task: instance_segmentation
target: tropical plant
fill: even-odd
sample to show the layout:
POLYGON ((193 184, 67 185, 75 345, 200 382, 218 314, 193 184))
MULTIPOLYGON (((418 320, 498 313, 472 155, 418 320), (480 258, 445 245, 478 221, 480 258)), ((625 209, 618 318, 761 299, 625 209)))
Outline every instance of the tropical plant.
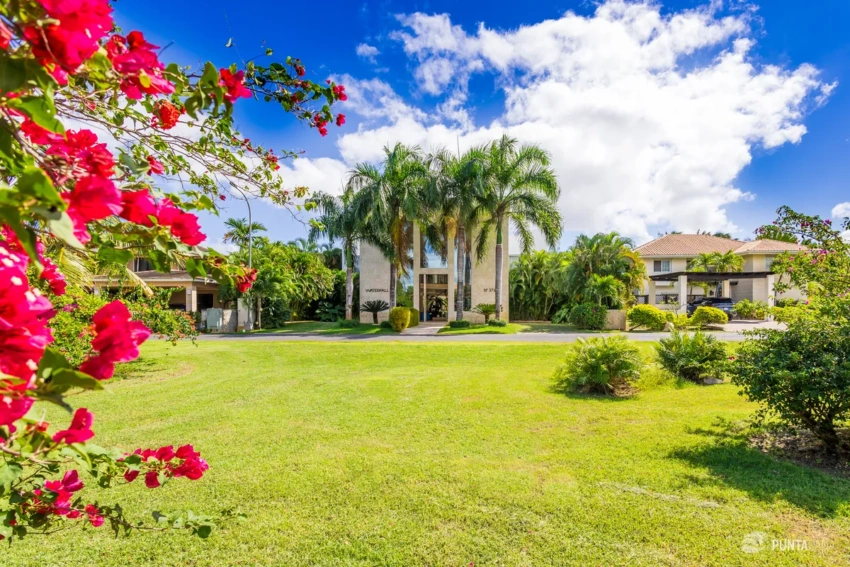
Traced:
POLYGON ((663 329, 667 320, 665 312, 652 305, 637 305, 627 312, 627 320, 631 327, 635 329, 644 329, 652 331, 659 331, 663 329))
POLYGON ((373 317, 373 323, 378 325, 378 314, 389 309, 389 305, 386 301, 380 300, 370 300, 365 302, 360 306, 360 310, 363 312, 371 313, 373 317))
POLYGON ((429 155, 426 161, 429 173, 428 181, 425 188, 423 201, 427 210, 420 218, 425 222, 420 227, 433 247, 437 249, 445 249, 445 241, 456 237, 455 255, 457 279, 455 298, 456 302, 455 311, 457 320, 463 320, 467 266, 470 240, 466 237, 476 230, 480 219, 475 216, 476 192, 476 183, 479 179, 484 161, 484 151, 480 148, 474 148, 459 157, 444 149, 429 155))
POLYGON ((347 185, 343 190, 342 195, 338 197, 322 192, 316 192, 308 202, 308 208, 316 208, 319 213, 316 223, 312 226, 310 234, 312 239, 324 234, 332 243, 338 240, 342 243, 343 250, 346 260, 345 311, 345 320, 351 320, 353 315, 353 297, 354 293, 353 276, 354 257, 353 253, 355 245, 359 240, 372 240, 371 226, 368 221, 369 217, 368 211, 356 205, 354 189, 347 185))
POLYGON ((521 254, 511 268, 509 282, 510 290, 511 320, 548 320, 552 313, 571 301, 566 285, 568 269, 572 256, 571 252, 539 251, 521 254))
POLYGON ((699 382, 708 377, 720 377, 724 373, 728 360, 728 356, 724 345, 713 336, 699 331, 691 334, 678 331, 674 329, 669 337, 660 339, 655 346, 658 363, 667 371, 680 378, 695 382, 699 382))
POLYGON ((769 309, 767 303, 762 301, 753 301, 746 299, 744 299, 737 302, 734 307, 735 313, 738 318, 745 319, 762 320, 766 319, 769 309))
POLYGON ((400 276, 406 275, 412 266, 413 234, 413 223, 420 217, 423 200, 423 188, 427 179, 427 168, 423 162, 419 147, 409 148, 400 143, 392 147, 384 147, 384 158, 378 168, 370 164, 357 164, 349 175, 347 185, 357 192, 356 205, 358 218, 368 218, 370 230, 366 240, 375 246, 387 259, 390 265, 390 306, 396 306, 396 288, 400 276))
MULTIPOLYGON (((182 263, 192 278, 208 278, 248 291, 257 274, 205 247, 197 211, 216 213, 222 186, 287 207, 304 196, 306 189, 285 190, 277 161, 298 155, 289 151, 279 154, 252 144, 234 128, 233 105, 246 96, 273 102, 323 133, 334 118, 330 105, 346 98, 342 85, 311 83, 297 58, 265 65, 256 57, 239 70, 235 65, 219 68, 211 62, 190 69, 158 60, 169 52, 149 43, 140 31, 125 33, 114 23, 112 6, 105 0, 80 2, 1 2, 0 12, 0 324, 0 538, 11 541, 30 535, 49 536, 86 523, 96 528, 107 523, 116 535, 148 530, 185 529, 204 538, 211 534, 211 519, 188 511, 155 515, 156 527, 132 520, 128 507, 102 501, 101 489, 133 482, 141 475, 147 488, 202 478, 210 466, 191 445, 138 449, 136 453, 92 443, 94 416, 86 407, 71 408, 80 390, 104 389, 119 364, 138 359, 140 346, 153 331, 119 299, 80 314, 91 340, 88 351, 61 352, 49 327, 59 314, 51 298, 65 297, 68 277, 78 277, 84 268, 101 264, 126 265, 135 257, 145 257, 158 272, 182 263), (52 419, 52 426, 29 410, 36 404, 52 403, 73 414, 68 423, 64 418, 52 419), (154 188, 157 181, 178 180, 165 191, 154 188), (50 295, 37 293, 39 280, 50 288, 50 295)), ((150 305, 141 305, 135 314, 167 333, 180 333, 179 325, 190 323, 182 313, 169 321, 150 305)), ((45 564, 36 545, 29 564, 45 564)), ((76 312, 76 304, 64 302, 61 313, 76 312)))
POLYGON ((756 236, 756 240, 766 239, 790 243, 799 243, 800 239, 795 234, 776 225, 770 224, 758 228, 755 232, 756 236))
POLYGON ((317 319, 322 322, 336 322, 344 318, 344 310, 338 306, 326 301, 321 301, 316 312, 317 319))
POLYGON ((717 308, 708 306, 699 306, 690 319, 690 324, 698 329, 701 329, 706 327, 723 325, 728 322, 728 317, 725 312, 717 308))
POLYGON ((572 345, 568 350, 565 363, 556 370, 554 377, 555 389, 562 392, 573 391, 585 393, 613 394, 619 388, 639 378, 644 364, 637 345, 621 336, 586 339, 579 338, 576 344, 572 345))
POLYGON ((360 327, 360 322, 357 320, 339 320, 339 327, 343 329, 352 329, 360 327))
POLYGON ((483 315, 485 319, 485 323, 489 323, 491 315, 495 314, 496 309, 495 304, 478 304, 471 310, 474 312, 483 315))
POLYGON ((476 242, 476 254, 479 259, 486 255, 490 239, 495 236, 495 319, 501 319, 502 288, 503 240, 506 228, 509 224, 513 227, 522 252, 530 252, 533 244, 532 226, 538 228, 549 246, 554 248, 562 233, 562 218, 557 206, 560 191, 555 173, 550 167, 550 155, 535 144, 519 146, 517 141, 506 134, 499 140, 491 143, 485 149, 482 166, 476 193, 476 206, 471 215, 477 219, 482 219, 476 242))
POLYGON ((245 247, 253 234, 267 231, 266 227, 262 223, 254 222, 249 223, 245 218, 228 218, 224 223, 227 228, 222 240, 227 243, 231 243, 235 244, 241 248, 245 247))
POLYGON ((497 320, 493 319, 486 322, 487 325, 493 327, 507 327, 507 321, 503 320, 497 320))
POLYGON ((850 415, 850 359, 847 355, 850 350, 850 325, 820 318, 816 319, 801 319, 790 324, 786 330, 761 329, 750 333, 737 352, 732 369, 732 382, 741 388, 741 393, 750 400, 762 404, 761 417, 771 413, 789 426, 806 428, 822 441, 828 452, 836 454, 844 448, 835 428, 846 423, 850 415))
POLYGON ((621 236, 615 232, 597 234, 592 236, 580 235, 571 249, 571 261, 567 269, 565 287, 573 302, 594 301, 612 308, 618 308, 633 301, 632 290, 642 287, 646 272, 645 264, 634 249, 634 243, 629 239, 621 236))
POLYGON ((552 317, 551 322, 557 324, 565 324, 569 323, 572 306, 568 305, 563 305, 552 317))
POLYGON ((744 265, 744 258, 730 250, 725 253, 714 252, 708 253, 699 253, 690 263, 688 269, 695 272, 709 272, 720 273, 739 272, 743 271, 744 265))
POLYGON ((307 238, 299 237, 287 243, 287 245, 292 246, 304 252, 318 253, 321 250, 318 244, 313 238, 307 238))
POLYGON ((430 299, 428 306, 428 311, 433 319, 441 318, 446 311, 446 300, 441 296, 435 296, 430 299))
POLYGON ((580 329, 595 330, 600 330, 604 328, 607 320, 607 309, 597 304, 589 303, 582 303, 574 306, 570 311, 569 318, 569 322, 580 329))
POLYGON ((410 316, 410 310, 405 307, 393 307, 390 311, 388 319, 393 330, 397 332, 401 332, 409 326, 410 316))

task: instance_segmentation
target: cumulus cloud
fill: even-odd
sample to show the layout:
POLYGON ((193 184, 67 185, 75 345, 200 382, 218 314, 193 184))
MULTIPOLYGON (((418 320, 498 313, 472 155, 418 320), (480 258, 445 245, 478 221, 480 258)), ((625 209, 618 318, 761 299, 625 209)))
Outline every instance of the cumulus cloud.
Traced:
POLYGON ((643 242, 660 230, 719 230, 742 233, 727 217, 726 206, 755 197, 735 186, 737 176, 751 161, 755 148, 771 149, 803 139, 805 114, 826 101, 835 85, 823 82, 816 68, 808 64, 792 67, 760 63, 752 54, 755 44, 750 11, 721 15, 716 4, 669 14, 656 3, 607 0, 589 17, 567 12, 562 17, 510 30, 490 29, 483 23, 471 34, 452 22, 449 15, 409 14, 397 17, 400 28, 390 35, 411 59, 420 108, 401 96, 386 82, 345 77, 352 110, 362 118, 356 131, 342 135, 337 144, 344 163, 380 160, 383 146, 399 141, 428 149, 440 146, 467 148, 496 138, 506 132, 523 142, 539 144, 550 152, 562 189, 561 208, 569 231, 617 230, 643 242), (504 94, 504 110, 487 124, 474 121, 475 98, 467 86, 474 74, 492 78, 495 88, 504 94))
POLYGON ((357 44, 356 50, 356 54, 360 57, 369 61, 376 64, 376 56, 380 54, 380 52, 377 47, 365 43, 357 44))
POLYGON ((831 216, 835 219, 841 219, 845 218, 850 217, 850 202, 843 202, 834 206, 831 212, 831 216))

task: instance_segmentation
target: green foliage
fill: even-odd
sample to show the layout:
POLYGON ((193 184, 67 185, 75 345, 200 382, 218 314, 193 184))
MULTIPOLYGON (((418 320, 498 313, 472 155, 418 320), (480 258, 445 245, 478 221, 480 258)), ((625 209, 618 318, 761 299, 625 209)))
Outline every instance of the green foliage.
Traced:
POLYGON ((563 305, 552 317, 551 322, 557 324, 564 324, 569 323, 569 318, 572 307, 568 305, 563 305))
POLYGON ((775 307, 781 308, 792 307, 796 307, 800 305, 805 305, 807 302, 792 298, 780 298, 775 301, 775 307))
POLYGON ((671 323, 674 329, 682 330, 687 328, 691 326, 691 321, 687 314, 678 314, 672 311, 664 311, 666 322, 671 323))
POLYGON ((339 327, 343 329, 352 329, 360 327, 360 322, 354 319, 350 320, 343 320, 345 319, 339 321, 339 327))
POLYGON ((507 327, 508 323, 507 321, 503 320, 497 320, 493 319, 495 320, 489 320, 487 323, 488 326, 495 327, 507 327))
POLYGON ((711 326, 717 326, 726 324, 728 321, 728 317, 725 312, 717 308, 706 306, 700 306, 695 311, 690 321, 691 325, 699 329, 711 326))
POLYGON ((554 311, 569 301, 569 296, 566 292, 566 275, 571 256, 569 252, 536 251, 526 254, 521 254, 510 270, 510 296, 511 318, 515 320, 545 320, 554 311))
POLYGON ((569 322, 580 329, 595 330, 600 330, 604 328, 607 320, 607 309, 597 304, 591 303, 585 303, 574 306, 570 312, 569 318, 569 322))
POLYGON ((474 312, 483 315, 485 319, 485 323, 488 323, 490 321, 490 317, 494 315, 496 311, 496 307, 495 304, 479 304, 472 308, 472 312, 474 312))
POLYGON ((292 312, 287 303, 283 298, 264 298, 262 302, 262 321, 263 327, 269 329, 280 328, 292 320, 292 312))
POLYGON ((742 272, 744 268, 744 258, 731 250, 732 246, 730 243, 730 250, 724 253, 717 252, 707 253, 702 253, 692 260, 688 267, 689 271, 726 273, 731 272, 742 272))
POLYGON ((666 370, 677 377, 699 383, 705 377, 722 377, 729 359, 724 345, 713 336, 699 331, 692 334, 684 333, 674 330, 668 338, 661 339, 655 347, 659 364, 666 370))
POLYGON ((459 321, 455 320, 453 321, 449 321, 448 326, 453 329, 466 329, 471 327, 470 321, 466 320, 461 320, 459 321))
POLYGON ((383 329, 392 329, 392 327, 391 323, 387 320, 385 320, 380 323, 379 327, 383 329))
POLYGON ((571 249, 572 260, 567 271, 566 286, 572 302, 591 302, 611 308, 618 308, 633 301, 631 290, 641 287, 646 273, 645 264, 635 250, 633 241, 614 232, 597 234, 592 236, 580 235, 571 249))
POLYGON ((555 389, 562 392, 573 391, 584 393, 612 394, 619 387, 638 379, 644 364, 637 346, 632 342, 621 336, 580 339, 568 350, 565 363, 556 370, 554 378, 555 389))
POLYGON ((766 319, 768 312, 768 306, 766 302, 760 301, 753 301, 746 299, 744 299, 737 302, 734 307, 736 316, 742 319, 761 320, 766 319))
POLYGON ((380 300, 369 300, 360 306, 361 311, 371 313, 373 317, 373 323, 378 325, 378 314, 389 309, 389 305, 386 301, 380 300))
POLYGON ((393 330, 397 332, 401 332, 408 327, 410 319, 410 310, 406 307, 395 307, 390 310, 389 319, 388 319, 393 330))
POLYGON ((667 321, 666 313, 653 305, 637 305, 627 312, 627 319, 632 328, 639 329, 644 329, 652 331, 662 331, 667 321))
POLYGON ((336 305, 330 302, 321 301, 316 311, 316 318, 322 322, 335 322, 344 318, 345 314, 344 306, 336 305))
POLYGON ((410 314, 409 322, 407 327, 414 327, 419 325, 420 321, 420 313, 418 309, 413 308, 409 308, 410 314))
POLYGON ((841 447, 835 428, 850 419, 850 326, 843 322, 836 323, 825 318, 804 318, 789 324, 786 331, 762 329, 752 332, 738 350, 732 369, 732 382, 741 387, 741 393, 750 400, 762 404, 761 416, 774 415, 788 425, 807 428, 822 441, 829 452, 837 453, 841 447))

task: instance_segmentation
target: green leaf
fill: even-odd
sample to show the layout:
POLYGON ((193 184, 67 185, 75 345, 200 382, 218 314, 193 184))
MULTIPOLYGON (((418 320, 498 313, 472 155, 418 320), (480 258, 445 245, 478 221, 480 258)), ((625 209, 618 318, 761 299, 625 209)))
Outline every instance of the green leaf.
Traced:
POLYGON ((187 271, 191 276, 201 278, 206 276, 206 271, 204 266, 202 262, 194 258, 188 258, 185 263, 187 271))
POLYGON ((103 246, 98 251, 97 255, 99 259, 105 262, 120 265, 126 265, 133 260, 134 255, 133 252, 127 249, 120 249, 110 246, 103 246))
POLYGON ((52 132, 60 134, 64 134, 65 130, 62 124, 56 117, 56 111, 53 100, 52 92, 48 92, 43 96, 26 96, 10 100, 7 105, 20 111, 31 118, 36 124, 52 132))
POLYGON ((37 375, 44 379, 50 379, 56 371, 64 369, 70 369, 71 365, 64 356, 55 349, 49 346, 44 352, 40 361, 37 371, 37 375))
POLYGON ((42 169, 33 166, 26 169, 19 177, 16 184, 17 189, 23 194, 35 198, 41 205, 63 207, 64 203, 50 179, 42 169))
POLYGON ((82 249, 83 245, 77 238, 74 233, 74 229, 73 222, 70 217, 66 212, 61 212, 57 218, 48 219, 48 228, 53 235, 62 240, 69 245, 75 248, 82 249))
POLYGON ((267 48, 265 52, 266 55, 269 56, 273 55, 273 50, 271 48, 267 48))
POLYGON ((200 538, 205 539, 209 537, 212 531, 212 526, 208 525, 202 525, 197 527, 195 531, 200 538))
POLYGON ((201 78, 201 83, 208 84, 213 86, 217 86, 219 81, 219 72, 215 66, 212 62, 207 62, 204 68, 204 72, 201 78))
POLYGON ((15 462, 0 463, 0 493, 4 493, 10 490, 11 486, 20 476, 23 470, 21 465, 15 462))
POLYGON ((22 220, 17 209, 4 206, 0 208, 0 220, 11 227, 13 231, 18 238, 28 255, 30 259, 35 265, 38 270, 42 269, 39 259, 36 244, 37 239, 35 233, 22 223, 22 220))
POLYGON ((70 369, 58 369, 53 372, 53 377, 50 383, 50 391, 63 392, 73 388, 78 388, 86 390, 99 390, 103 389, 101 382, 90 376, 82 372, 70 369))
POLYGON ((166 253, 158 250, 152 250, 148 252, 148 258, 156 271, 167 273, 170 271, 170 261, 166 253))

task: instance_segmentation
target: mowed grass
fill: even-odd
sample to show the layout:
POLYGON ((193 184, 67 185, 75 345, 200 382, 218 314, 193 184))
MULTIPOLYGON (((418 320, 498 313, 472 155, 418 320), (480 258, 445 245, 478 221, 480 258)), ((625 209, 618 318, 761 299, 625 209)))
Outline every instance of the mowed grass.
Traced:
POLYGON ((482 324, 471 325, 469 328, 461 328, 455 329, 448 326, 441 328, 438 332, 439 334, 450 335, 486 334, 514 334, 527 330, 529 326, 519 324, 509 323, 503 327, 499 327, 482 324))
MULTIPOLYGON (((222 526, 206 541, 180 533, 145 533, 116 538, 105 528, 29 538, 0 552, 3 567, 104 566, 432 566, 643 565, 647 566, 846 565, 849 548, 850 482, 751 451, 729 426, 748 418, 755 408, 741 399, 732 385, 705 387, 648 384, 632 398, 608 399, 558 395, 549 390, 550 377, 567 346, 539 344, 339 343, 217 341, 171 347, 161 342, 145 345, 135 376, 110 384, 106 391, 76 396, 72 402, 95 411, 96 442, 128 448, 192 442, 210 463, 208 474, 196 483, 180 479, 152 491, 139 482, 107 491, 85 489, 86 500, 121 501, 129 518, 150 518, 151 511, 187 508, 207 514, 238 506, 249 520, 222 526), (767 535, 766 548, 752 555, 741 551, 743 537, 756 531, 767 535), (771 551, 773 538, 807 540, 807 551, 771 551)), ((47 417, 56 425, 69 419, 51 408, 47 417)))
POLYGON ((357 335, 388 334, 395 333, 390 329, 386 329, 382 328, 378 325, 368 324, 362 324, 358 327, 347 329, 341 328, 338 322, 298 321, 286 323, 283 327, 268 329, 258 329, 250 332, 254 334, 310 334, 333 335, 357 335))

